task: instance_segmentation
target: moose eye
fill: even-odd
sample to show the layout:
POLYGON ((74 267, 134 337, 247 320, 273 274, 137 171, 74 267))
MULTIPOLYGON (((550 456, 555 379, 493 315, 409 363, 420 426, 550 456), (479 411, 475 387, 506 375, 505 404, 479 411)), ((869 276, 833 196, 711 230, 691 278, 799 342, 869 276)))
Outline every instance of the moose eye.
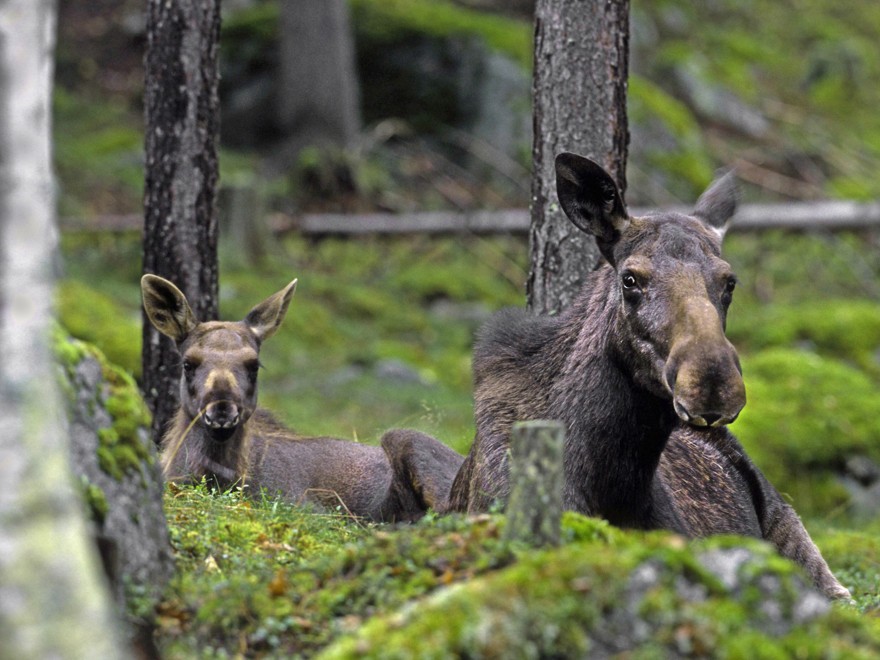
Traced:
POLYGON ((737 280, 735 276, 728 277, 725 287, 725 292, 729 295, 733 293, 737 285, 737 280))
POLYGON ((622 275, 621 281, 622 285, 625 290, 630 290, 634 289, 639 285, 635 277, 632 273, 627 272, 622 275))
POLYGON ((191 379, 192 378, 197 366, 193 361, 187 359, 183 361, 183 372, 187 379, 191 379))

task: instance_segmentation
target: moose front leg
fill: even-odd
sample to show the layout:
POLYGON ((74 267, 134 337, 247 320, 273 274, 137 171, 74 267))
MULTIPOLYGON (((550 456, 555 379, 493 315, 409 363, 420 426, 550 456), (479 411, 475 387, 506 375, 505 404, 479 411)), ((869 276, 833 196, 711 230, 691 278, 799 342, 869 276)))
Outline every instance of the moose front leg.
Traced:
POLYGON ((453 482, 464 460, 461 455, 429 435, 414 430, 402 429, 385 432, 381 440, 381 445, 387 456, 392 468, 392 484, 388 502, 386 506, 396 519, 411 520, 421 517, 429 508, 439 512, 446 511, 453 482))
POLYGON ((828 596, 835 599, 851 599, 851 593, 833 575, 821 553, 809 535, 801 520, 792 507, 780 499, 766 512, 762 525, 764 537, 776 547, 779 554, 800 564, 812 578, 816 586, 828 596))

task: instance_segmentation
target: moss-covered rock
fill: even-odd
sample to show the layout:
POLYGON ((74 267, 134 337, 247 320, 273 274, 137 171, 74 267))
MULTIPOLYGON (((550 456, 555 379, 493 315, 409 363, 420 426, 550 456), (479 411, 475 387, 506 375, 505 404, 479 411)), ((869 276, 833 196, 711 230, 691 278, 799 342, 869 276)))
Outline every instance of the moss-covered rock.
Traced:
POLYGON ((726 537, 686 545, 679 537, 663 534, 620 534, 610 542, 576 543, 560 549, 521 556, 517 564, 484 577, 443 589, 423 600, 412 602, 398 612, 375 618, 322 653, 320 658, 501 658, 640 657, 813 658, 836 657, 869 657, 880 648, 880 626, 852 611, 832 605, 805 584, 795 568, 762 543, 726 537))
POLYGON ((67 331, 76 338, 95 345, 107 358, 113 364, 118 365, 128 372, 139 378, 141 371, 141 320, 110 297, 81 282, 67 279, 59 284, 56 294, 55 306, 58 319, 67 331))
POLYGON ((862 369, 880 380, 880 304, 871 300, 833 300, 824 300, 819 304, 812 302, 769 305, 750 310, 748 315, 732 314, 728 334, 735 343, 755 349, 775 347, 800 348, 806 347, 819 353, 844 360, 862 369))
POLYGON ((67 404, 73 469, 81 485, 81 492, 93 523, 93 531, 118 603, 136 627, 153 617, 153 609, 173 569, 171 553, 162 505, 163 482, 149 435, 150 417, 133 379, 126 371, 114 365, 95 347, 68 336, 57 326, 53 338, 54 351, 67 404))
POLYGON ((880 392, 874 382, 863 372, 840 361, 821 356, 809 350, 778 348, 759 352, 742 360, 749 404, 731 427, 756 463, 780 491, 790 496, 796 509, 802 513, 826 513, 850 502, 850 494, 838 477, 845 472, 848 459, 861 455, 876 464, 880 463, 880 392))

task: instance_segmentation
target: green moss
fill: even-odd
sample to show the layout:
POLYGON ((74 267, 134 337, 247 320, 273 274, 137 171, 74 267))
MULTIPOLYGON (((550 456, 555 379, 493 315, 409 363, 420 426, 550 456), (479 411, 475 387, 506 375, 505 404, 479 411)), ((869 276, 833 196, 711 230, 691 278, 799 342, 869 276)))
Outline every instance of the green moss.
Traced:
POLYGON ((109 505, 102 489, 96 485, 92 483, 83 475, 80 480, 80 492, 87 506, 87 509, 92 519, 99 525, 103 523, 109 510, 109 505))
POLYGON ((121 368, 110 363, 103 353, 95 347, 67 336, 59 327, 53 333, 53 343, 56 359, 64 368, 63 388, 70 398, 74 396, 77 385, 73 381, 76 366, 86 357, 96 360, 101 366, 104 387, 94 393, 89 405, 93 407, 100 405, 106 410, 112 420, 111 425, 97 430, 99 445, 96 454, 100 468, 119 481, 126 473, 139 472, 143 463, 151 464, 155 459, 145 438, 151 423, 150 414, 131 375, 121 368))
POLYGON ((802 625, 784 624, 779 630, 768 624, 762 605, 769 597, 782 605, 781 618, 789 621, 796 596, 803 591, 791 566, 763 544, 733 538, 686 544, 670 535, 627 533, 611 546, 597 541, 521 556, 515 565, 443 591, 403 610, 372 619, 353 635, 343 638, 323 653, 320 658, 503 657, 585 657, 598 650, 635 651, 636 657, 694 656, 699 657, 823 657, 829 646, 836 649, 832 657, 864 656, 878 647, 880 629, 849 611, 836 610, 802 625), (752 555, 737 571, 743 588, 733 594, 695 558, 701 553, 746 545, 752 555), (781 588, 775 591, 768 579, 781 588))
POLYGON ((118 463, 116 459, 116 453, 109 447, 101 445, 96 450, 96 455, 100 469, 105 473, 117 480, 121 480, 124 476, 124 471, 118 463))
POLYGON ((234 491, 212 497, 204 486, 173 488, 165 500, 172 541, 184 571, 175 582, 169 599, 187 614, 184 628, 166 631, 163 651, 170 655, 191 655, 209 639, 212 647, 223 649, 247 647, 247 654, 287 657, 299 654, 310 655, 338 635, 378 611, 388 611, 441 586, 494 570, 514 560, 513 548, 502 538, 498 517, 471 522, 461 517, 434 518, 398 531, 386 527, 362 525, 343 517, 310 514, 278 501, 251 502, 234 491))
POLYGON ((116 212, 140 207, 143 182, 143 134, 140 115, 129 110, 123 101, 104 98, 85 98, 74 94, 56 85, 53 91, 53 110, 55 122, 61 129, 54 132, 54 157, 59 177, 65 183, 60 187, 59 210, 61 214, 82 218, 91 216, 99 209, 104 212, 116 212))
POLYGON ((739 438, 755 462, 779 490, 792 496, 796 509, 802 512, 827 512, 848 501, 846 491, 835 482, 834 473, 842 469, 848 456, 864 455, 880 463, 880 418, 875 414, 880 408, 880 394, 875 383, 862 372, 841 362, 822 357, 810 351, 787 349, 770 349, 742 359, 748 399, 747 406, 731 429, 739 438))
POLYGON ((790 304, 778 304, 757 309, 746 315, 732 314, 728 334, 737 344, 753 348, 810 346, 814 351, 846 360, 876 376, 880 376, 880 364, 877 360, 877 354, 880 349, 880 303, 868 300, 825 300, 820 304, 809 302, 790 304))
POLYGON ((72 336, 96 345, 107 357, 111 362, 138 376, 141 371, 141 324, 139 314, 135 311, 121 305, 108 296, 81 282, 70 280, 60 283, 57 289, 55 307, 59 321, 72 336))

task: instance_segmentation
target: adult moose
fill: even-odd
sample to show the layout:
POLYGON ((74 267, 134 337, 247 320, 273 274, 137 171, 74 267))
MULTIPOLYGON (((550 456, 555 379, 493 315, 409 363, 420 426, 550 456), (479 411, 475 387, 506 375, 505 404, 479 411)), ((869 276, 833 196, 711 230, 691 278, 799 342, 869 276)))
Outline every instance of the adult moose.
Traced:
POLYGON ((144 307, 150 320, 159 331, 174 340, 182 359, 180 406, 162 441, 161 461, 165 477, 173 481, 200 480, 203 476, 220 487, 245 484, 252 494, 280 495, 293 503, 306 502, 331 509, 342 503, 351 513, 378 521, 413 520, 422 516, 428 508, 444 508, 452 480, 463 458, 430 436, 411 430, 387 431, 378 447, 333 438, 300 436, 281 425, 267 411, 256 408, 259 353, 262 343, 278 330, 295 291, 296 280, 252 309, 242 322, 198 321, 181 291, 173 283, 149 273, 141 281, 144 307))
POLYGON ((501 310, 481 330, 474 353, 476 439, 452 486, 450 510, 477 512, 508 496, 506 456, 513 421, 556 418, 566 425, 563 496, 566 508, 605 518, 617 525, 644 529, 665 528, 692 536, 734 532, 772 541, 781 554, 802 564, 820 589, 832 597, 849 597, 849 593, 834 577, 794 511, 766 479, 724 425, 734 420, 747 401, 737 354, 724 335, 727 312, 737 280, 720 254, 724 230, 736 206, 736 187, 731 173, 719 179, 699 198, 692 215, 665 213, 636 218, 628 216, 613 179, 596 162, 565 152, 556 158, 558 200, 569 219, 581 230, 594 236, 607 264, 598 269, 573 304, 557 317, 538 317, 517 309, 501 310))

